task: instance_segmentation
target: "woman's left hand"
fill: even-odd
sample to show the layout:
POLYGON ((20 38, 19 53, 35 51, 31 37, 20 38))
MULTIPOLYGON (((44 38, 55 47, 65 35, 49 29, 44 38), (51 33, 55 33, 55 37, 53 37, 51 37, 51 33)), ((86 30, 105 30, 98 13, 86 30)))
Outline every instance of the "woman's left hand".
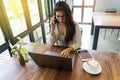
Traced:
POLYGON ((70 48, 67 48, 63 50, 60 54, 60 56, 65 57, 69 57, 69 52, 70 54, 71 50, 70 48))

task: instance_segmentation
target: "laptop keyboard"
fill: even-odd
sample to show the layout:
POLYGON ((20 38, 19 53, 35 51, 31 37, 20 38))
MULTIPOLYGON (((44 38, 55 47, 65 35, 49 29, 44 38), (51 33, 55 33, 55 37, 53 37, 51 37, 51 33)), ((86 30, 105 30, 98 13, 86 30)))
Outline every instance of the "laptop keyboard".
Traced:
POLYGON ((54 56, 59 56, 59 53, 58 52, 50 51, 45 51, 45 53, 43 54, 54 56))

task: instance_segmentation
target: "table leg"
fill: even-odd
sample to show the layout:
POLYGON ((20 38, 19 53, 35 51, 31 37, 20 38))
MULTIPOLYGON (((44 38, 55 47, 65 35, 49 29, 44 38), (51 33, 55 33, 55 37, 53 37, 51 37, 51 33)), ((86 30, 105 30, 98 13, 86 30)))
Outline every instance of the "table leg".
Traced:
POLYGON ((94 29, 94 23, 92 18, 92 20, 91 31, 91 35, 93 35, 94 29))
POLYGON ((118 40, 119 36, 119 34, 120 30, 118 29, 116 40, 118 40))
POLYGON ((95 50, 97 49, 97 46, 99 34, 99 26, 95 26, 95 30, 94 34, 93 43, 92 49, 95 50))

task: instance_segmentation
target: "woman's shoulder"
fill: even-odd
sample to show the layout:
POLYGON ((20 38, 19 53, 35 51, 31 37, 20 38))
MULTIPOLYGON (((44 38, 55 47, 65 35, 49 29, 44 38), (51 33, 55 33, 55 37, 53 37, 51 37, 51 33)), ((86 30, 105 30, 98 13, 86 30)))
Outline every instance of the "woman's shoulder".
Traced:
POLYGON ((80 24, 74 21, 75 26, 78 26, 80 24))
POLYGON ((79 27, 79 23, 75 22, 74 25, 75 23, 75 27, 79 27))
POLYGON ((77 32, 78 30, 82 31, 82 29, 80 25, 78 25, 80 24, 76 22, 75 25, 77 32))

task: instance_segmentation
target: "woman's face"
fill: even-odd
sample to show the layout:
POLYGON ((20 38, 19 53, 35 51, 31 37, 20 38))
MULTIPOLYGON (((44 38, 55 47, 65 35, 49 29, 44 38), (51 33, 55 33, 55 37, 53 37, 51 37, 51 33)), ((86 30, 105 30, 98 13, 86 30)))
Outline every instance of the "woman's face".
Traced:
POLYGON ((61 11, 57 11, 56 14, 56 18, 59 23, 60 24, 61 24, 65 23, 66 19, 66 17, 65 13, 61 11))

